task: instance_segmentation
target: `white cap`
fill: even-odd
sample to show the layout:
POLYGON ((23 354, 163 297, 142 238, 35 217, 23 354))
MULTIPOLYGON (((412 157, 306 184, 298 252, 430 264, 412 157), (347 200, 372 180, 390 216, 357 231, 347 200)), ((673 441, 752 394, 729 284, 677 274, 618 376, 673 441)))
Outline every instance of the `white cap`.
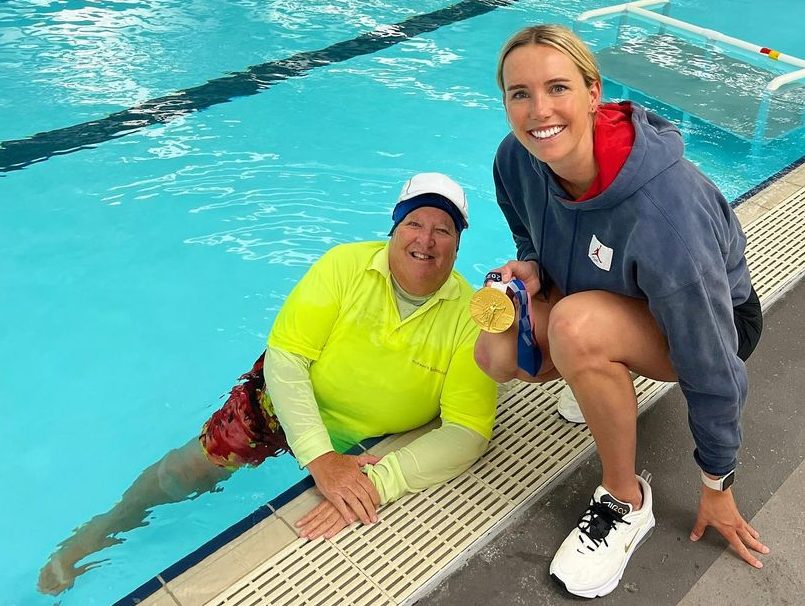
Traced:
POLYGON ((431 193, 441 195, 450 201, 459 211, 466 225, 468 225, 468 205, 466 196, 461 186, 443 173, 420 173, 415 175, 403 185, 398 202, 402 202, 421 195, 431 193))

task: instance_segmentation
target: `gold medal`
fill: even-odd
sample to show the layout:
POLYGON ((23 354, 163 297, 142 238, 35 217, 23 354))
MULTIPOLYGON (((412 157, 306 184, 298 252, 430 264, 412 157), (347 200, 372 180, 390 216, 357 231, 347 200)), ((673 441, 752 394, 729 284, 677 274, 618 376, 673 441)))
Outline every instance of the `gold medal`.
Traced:
POLYGON ((515 319, 515 313, 514 304, 506 293, 493 287, 488 286, 480 289, 473 294, 470 303, 470 313, 472 318, 481 329, 494 334, 503 332, 511 326, 515 319))

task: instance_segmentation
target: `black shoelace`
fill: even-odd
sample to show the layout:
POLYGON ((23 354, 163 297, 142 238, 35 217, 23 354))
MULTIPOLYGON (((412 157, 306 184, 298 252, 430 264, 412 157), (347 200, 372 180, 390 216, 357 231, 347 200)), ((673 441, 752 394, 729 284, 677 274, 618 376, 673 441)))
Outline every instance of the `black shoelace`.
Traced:
MULTIPOLYGON (((607 506, 597 501, 592 503, 578 521, 577 526, 580 531, 579 539, 583 546, 590 551, 595 551, 602 543, 609 546, 606 540, 607 535, 618 523, 631 524, 622 517, 607 506), (584 539, 585 535, 591 544, 585 544, 584 539)), ((577 551, 581 552, 577 547, 577 551)))

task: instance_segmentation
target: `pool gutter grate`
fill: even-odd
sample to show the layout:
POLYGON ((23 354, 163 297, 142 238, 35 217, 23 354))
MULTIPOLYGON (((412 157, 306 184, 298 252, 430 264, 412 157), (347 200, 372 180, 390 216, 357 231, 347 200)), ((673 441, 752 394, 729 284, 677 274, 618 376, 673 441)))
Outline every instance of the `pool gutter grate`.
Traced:
POLYGON ((805 255, 802 251, 802 245, 805 240, 805 188, 804 186, 750 225, 745 230, 748 241, 746 257, 752 274, 754 284, 764 310, 772 304, 795 284, 805 271, 805 255))
MULTIPOLYGON (((355 526, 331 540, 295 541, 207 604, 211 606, 393 605, 410 604, 427 593, 448 573, 484 545, 494 529, 502 527, 516 513, 547 492, 553 482, 568 474, 595 449, 593 440, 586 426, 566 423, 555 412, 562 380, 540 385, 509 383, 499 389, 499 413, 489 450, 467 473, 442 485, 402 499, 383 508, 380 522, 370 527, 355 526)), ((749 243, 747 257, 757 291, 765 308, 805 272, 805 258, 799 250, 805 227, 805 186, 745 228, 749 243)), ((635 382, 640 411, 645 411, 672 385, 638 377, 635 382)))

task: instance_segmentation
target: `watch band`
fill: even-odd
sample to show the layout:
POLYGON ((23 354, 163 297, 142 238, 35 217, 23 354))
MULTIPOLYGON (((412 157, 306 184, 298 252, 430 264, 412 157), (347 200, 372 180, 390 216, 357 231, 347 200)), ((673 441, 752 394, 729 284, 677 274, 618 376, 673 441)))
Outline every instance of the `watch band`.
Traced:
POLYGON ((701 471, 701 478, 704 485, 714 490, 720 491, 724 491, 734 484, 735 474, 735 470, 733 470, 723 476, 714 479, 709 477, 704 471, 701 471))

